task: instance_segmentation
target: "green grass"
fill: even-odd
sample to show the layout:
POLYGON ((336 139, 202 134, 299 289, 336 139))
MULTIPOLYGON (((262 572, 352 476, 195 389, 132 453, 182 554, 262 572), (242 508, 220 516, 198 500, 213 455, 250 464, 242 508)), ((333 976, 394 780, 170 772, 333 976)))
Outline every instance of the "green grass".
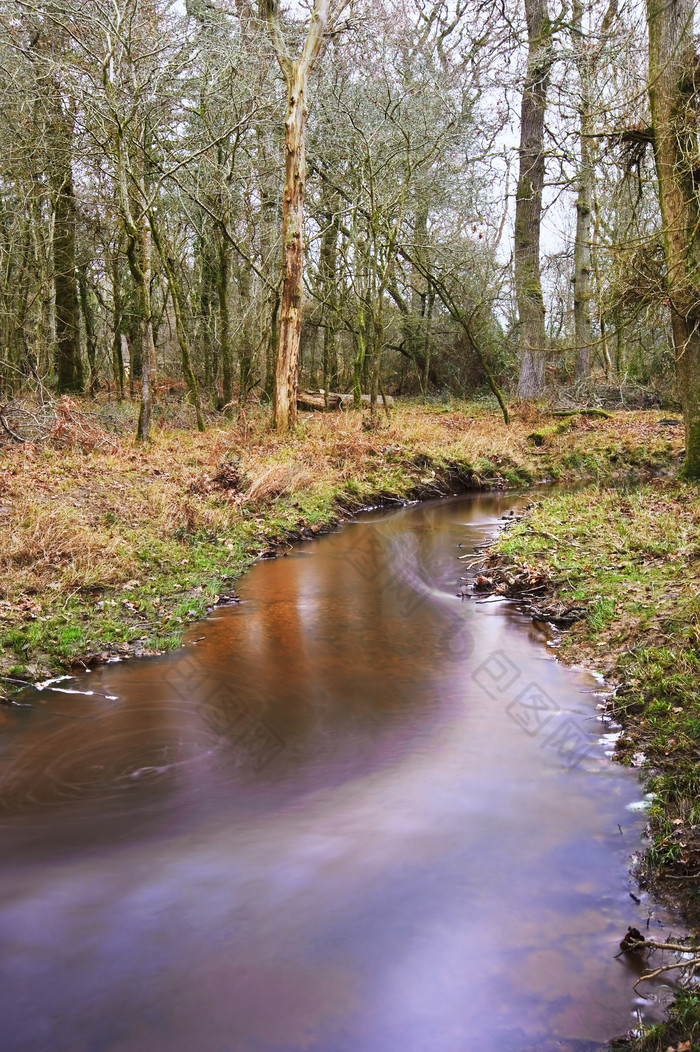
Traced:
MULTIPOLYGON (((684 910, 693 931, 700 928, 700 894, 694 881, 665 881, 666 876, 700 871, 700 563, 698 541, 700 526, 700 486, 667 481, 628 490, 594 488, 554 495, 539 502, 531 513, 502 537, 496 549, 513 562, 539 565, 551 573, 558 596, 565 601, 585 603, 588 617, 563 635, 560 653, 563 659, 599 670, 620 687, 615 700, 615 715, 624 728, 616 753, 621 763, 642 763, 654 801, 649 813, 649 846, 640 872, 643 883, 658 894, 671 894, 671 902, 684 910)), ((652 1027, 644 1037, 625 1046, 639 1052, 676 1048, 675 1042, 690 1041, 700 1050, 700 996, 691 990, 682 992, 667 1023, 652 1027)))
MULTIPOLYGON (((383 427, 366 431, 361 413, 303 416, 294 432, 283 439, 271 431, 262 412, 248 411, 244 424, 227 422, 205 435, 163 428, 147 448, 135 448, 130 439, 111 439, 103 448, 55 448, 50 444, 0 453, 0 496, 14 513, 0 521, 0 673, 13 671, 16 678, 37 679, 68 668, 87 655, 99 653, 151 652, 177 645, 186 624, 204 615, 221 594, 231 594, 240 575, 263 551, 303 532, 311 535, 358 508, 387 499, 433 496, 462 487, 523 486, 534 480, 580 477, 613 478, 620 442, 626 441, 641 464, 660 457, 668 466, 678 450, 655 422, 655 414, 623 414, 614 420, 553 422, 545 411, 517 406, 509 429, 487 404, 430 401, 399 404, 383 427), (224 493, 213 481, 223 465, 235 468, 242 481, 239 493, 224 493), (541 449, 532 447, 533 426, 545 436, 541 449)), ((599 617, 610 614, 602 603, 599 617)))

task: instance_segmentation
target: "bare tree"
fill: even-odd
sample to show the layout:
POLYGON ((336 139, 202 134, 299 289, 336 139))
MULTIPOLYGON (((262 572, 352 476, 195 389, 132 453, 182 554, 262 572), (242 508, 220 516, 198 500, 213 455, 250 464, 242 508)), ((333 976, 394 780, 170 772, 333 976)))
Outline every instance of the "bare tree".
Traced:
POLYGON ((299 349, 301 335, 304 249, 303 228, 306 173, 305 151, 308 108, 307 89, 309 75, 324 51, 326 35, 333 27, 350 0, 315 0, 305 40, 299 56, 292 58, 285 41, 279 10, 279 0, 261 0, 262 13, 266 19, 277 58, 287 86, 287 109, 285 123, 285 172, 282 221, 283 281, 279 313, 274 401, 274 423, 277 430, 284 431, 296 422, 296 398, 299 349))

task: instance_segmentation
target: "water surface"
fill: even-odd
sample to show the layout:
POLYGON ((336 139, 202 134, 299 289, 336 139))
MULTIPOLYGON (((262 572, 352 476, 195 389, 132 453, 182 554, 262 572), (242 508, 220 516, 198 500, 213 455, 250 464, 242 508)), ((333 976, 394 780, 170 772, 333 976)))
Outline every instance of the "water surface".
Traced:
POLYGON ((520 498, 487 494, 363 516, 333 535, 254 568, 242 581, 242 604, 215 612, 176 655, 106 668, 60 685, 84 693, 30 692, 27 707, 0 713, 0 1012, 3 1052, 519 1052, 590 1049, 632 1026, 638 1005, 627 964, 613 958, 628 923, 643 927, 649 911, 631 901, 627 863, 644 823, 631 806, 641 793, 634 774, 609 763, 595 711, 594 679, 557 665, 540 632, 509 604, 458 599, 469 547, 490 539, 501 516, 520 498))

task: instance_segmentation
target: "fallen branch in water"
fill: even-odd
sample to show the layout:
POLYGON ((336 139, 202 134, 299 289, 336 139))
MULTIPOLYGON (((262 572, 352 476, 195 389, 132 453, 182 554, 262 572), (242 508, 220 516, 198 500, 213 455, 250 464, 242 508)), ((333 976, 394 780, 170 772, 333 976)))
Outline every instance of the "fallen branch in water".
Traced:
POLYGON ((688 970, 688 974, 683 977, 686 981, 692 979, 694 975, 696 967, 700 964, 700 957, 696 957, 691 960, 677 962, 673 964, 662 966, 654 970, 643 975, 632 985, 636 993, 639 984, 644 981, 648 981, 653 979, 664 973, 677 969, 688 970))
MULTIPOLYGON (((638 957, 643 955, 652 950, 664 950, 686 955, 696 953, 698 948, 681 944, 666 942, 660 942, 646 938, 635 929, 630 928, 621 943, 621 951, 614 956, 619 957, 626 953, 634 954, 638 957)), ((639 983, 655 979, 660 975, 672 971, 679 970, 683 972, 682 980, 687 982, 694 978, 696 968, 700 965, 700 956, 695 956, 690 959, 677 961, 673 963, 662 965, 640 976, 632 986, 636 993, 639 983)))

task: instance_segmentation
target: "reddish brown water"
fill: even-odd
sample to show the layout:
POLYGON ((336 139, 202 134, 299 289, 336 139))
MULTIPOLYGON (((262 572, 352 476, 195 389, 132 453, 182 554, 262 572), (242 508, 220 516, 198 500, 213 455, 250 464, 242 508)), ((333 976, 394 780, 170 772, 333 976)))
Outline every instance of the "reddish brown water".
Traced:
POLYGON ((643 819, 628 808, 641 794, 634 775, 608 762, 589 677, 559 667, 530 622, 506 604, 462 602, 456 597, 466 546, 491 538, 499 516, 518 499, 493 495, 459 498, 367 517, 282 559, 257 565, 243 581, 241 606, 221 610, 191 633, 192 642, 174 656, 111 667, 60 685, 92 695, 45 691, 24 696, 30 707, 5 711, 0 728, 0 1048, 5 1052, 537 1052, 591 1049, 632 1025, 636 1005, 630 970, 613 955, 628 924, 644 925, 648 912, 632 902, 626 861, 638 843, 643 819))

